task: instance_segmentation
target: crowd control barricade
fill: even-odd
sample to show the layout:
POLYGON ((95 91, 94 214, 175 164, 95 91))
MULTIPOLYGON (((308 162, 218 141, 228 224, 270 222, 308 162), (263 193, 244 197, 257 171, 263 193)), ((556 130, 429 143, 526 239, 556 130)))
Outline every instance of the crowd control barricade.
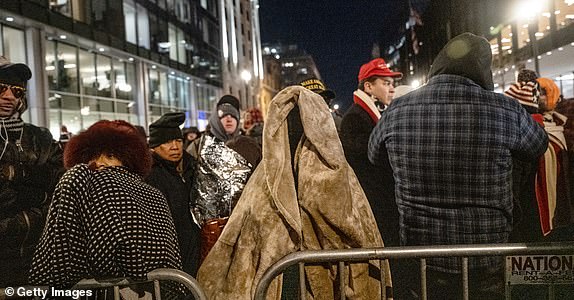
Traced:
MULTIPOLYGON (((544 256, 546 265, 552 264, 552 257, 566 257, 568 272, 563 279, 569 280, 570 284, 574 284, 572 265, 574 254, 574 242, 556 242, 554 243, 533 243, 483 244, 461 245, 426 246, 393 247, 371 248, 359 248, 328 250, 302 251, 292 253, 284 257, 270 267, 263 275, 255 291, 255 300, 265 300, 269 286, 273 280, 291 266, 298 265, 299 273, 299 300, 305 300, 306 285, 304 268, 306 264, 313 265, 329 263, 333 265, 337 265, 339 270, 345 267, 345 263, 364 262, 375 260, 398 259, 420 259, 420 272, 421 300, 427 300, 426 285, 427 281, 426 272, 426 259, 441 257, 460 257, 462 264, 461 274, 462 279, 463 299, 469 300, 469 275, 468 258, 482 256, 497 256, 506 257, 506 299, 510 299, 511 295, 512 283, 509 279, 509 267, 520 264, 527 264, 529 257, 538 259, 538 265, 543 264, 544 256)), ((341 300, 345 299, 345 272, 337 272, 339 279, 339 292, 341 300)), ((549 284, 550 294, 552 291, 553 284, 549 284)), ((382 299, 386 298, 383 290, 382 299)), ((532 266, 537 265, 530 260, 532 266)), ((548 298, 553 299, 552 294, 548 298)))
MULTIPOLYGON (((177 269, 161 268, 148 272, 147 281, 131 281, 125 278, 121 278, 101 280, 97 281, 92 279, 82 280, 68 290, 71 291, 95 291, 88 296, 73 297, 75 299, 96 299, 100 300, 141 299, 147 299, 162 300, 161 289, 163 283, 169 282, 183 285, 193 296, 195 300, 207 300, 207 297, 197 281, 190 275, 177 269), (153 285, 153 295, 149 294, 147 297, 139 295, 133 291, 127 293, 126 287, 134 287, 146 284, 153 285)), ((15 295, 14 292, 17 288, 21 288, 28 291, 32 291, 35 289, 49 290, 51 287, 46 287, 26 286, 28 287, 6 287, 0 289, 0 300, 7 299, 21 299, 14 296, 10 297, 10 293, 6 290, 12 289, 11 293, 15 295)), ((26 297, 34 299, 43 299, 36 294, 35 297, 26 297)), ((62 297, 53 297, 57 299, 62 297)), ((67 299, 72 297, 63 297, 67 299)))

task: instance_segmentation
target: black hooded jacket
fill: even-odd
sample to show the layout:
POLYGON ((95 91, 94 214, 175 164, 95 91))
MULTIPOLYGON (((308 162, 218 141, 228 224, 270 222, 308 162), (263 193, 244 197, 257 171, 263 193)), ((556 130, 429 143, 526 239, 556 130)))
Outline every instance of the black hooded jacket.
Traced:
POLYGON ((458 75, 470 79, 483 88, 490 91, 494 91, 494 85, 491 71, 492 55, 489 43, 483 43, 485 39, 470 33, 464 33, 449 41, 442 51, 437 55, 429 72, 429 79, 437 75, 444 74, 458 75))

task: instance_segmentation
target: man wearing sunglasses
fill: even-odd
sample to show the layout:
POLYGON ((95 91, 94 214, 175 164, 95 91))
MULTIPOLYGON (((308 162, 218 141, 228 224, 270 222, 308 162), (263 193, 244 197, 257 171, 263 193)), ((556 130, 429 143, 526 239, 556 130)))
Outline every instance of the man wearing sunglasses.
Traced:
POLYGON ((30 69, 24 64, 13 64, 5 56, 0 56, 0 287, 23 285, 27 283, 27 274, 30 268, 31 259, 38 239, 42 232, 48 205, 53 190, 58 179, 63 172, 61 149, 48 130, 24 122, 21 117, 27 107, 26 96, 26 84, 32 75, 30 69))

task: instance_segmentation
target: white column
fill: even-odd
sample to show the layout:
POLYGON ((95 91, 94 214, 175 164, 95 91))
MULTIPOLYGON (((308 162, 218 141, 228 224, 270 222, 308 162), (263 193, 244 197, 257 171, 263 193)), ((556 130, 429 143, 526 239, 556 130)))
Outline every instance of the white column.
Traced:
POLYGON ((48 88, 48 80, 45 74, 45 50, 46 44, 45 35, 43 31, 37 28, 29 27, 25 30, 26 42, 26 54, 28 58, 28 65, 32 73, 32 77, 28 82, 28 90, 27 94, 28 108, 30 115, 30 122, 38 126, 49 128, 49 111, 48 88))

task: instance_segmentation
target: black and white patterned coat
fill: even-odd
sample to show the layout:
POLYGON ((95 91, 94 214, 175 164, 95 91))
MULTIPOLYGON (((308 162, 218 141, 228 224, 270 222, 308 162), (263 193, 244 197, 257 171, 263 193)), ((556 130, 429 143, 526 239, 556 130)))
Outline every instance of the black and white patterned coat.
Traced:
POLYGON ((181 262, 174 225, 165 197, 156 189, 145 183, 140 176, 132 173, 123 167, 111 167, 98 171, 91 171, 87 165, 80 164, 67 171, 58 183, 48 215, 47 223, 34 256, 30 279, 32 284, 68 287, 85 278, 129 277, 136 280, 145 279, 147 272, 157 268, 174 268, 181 269, 181 262))

